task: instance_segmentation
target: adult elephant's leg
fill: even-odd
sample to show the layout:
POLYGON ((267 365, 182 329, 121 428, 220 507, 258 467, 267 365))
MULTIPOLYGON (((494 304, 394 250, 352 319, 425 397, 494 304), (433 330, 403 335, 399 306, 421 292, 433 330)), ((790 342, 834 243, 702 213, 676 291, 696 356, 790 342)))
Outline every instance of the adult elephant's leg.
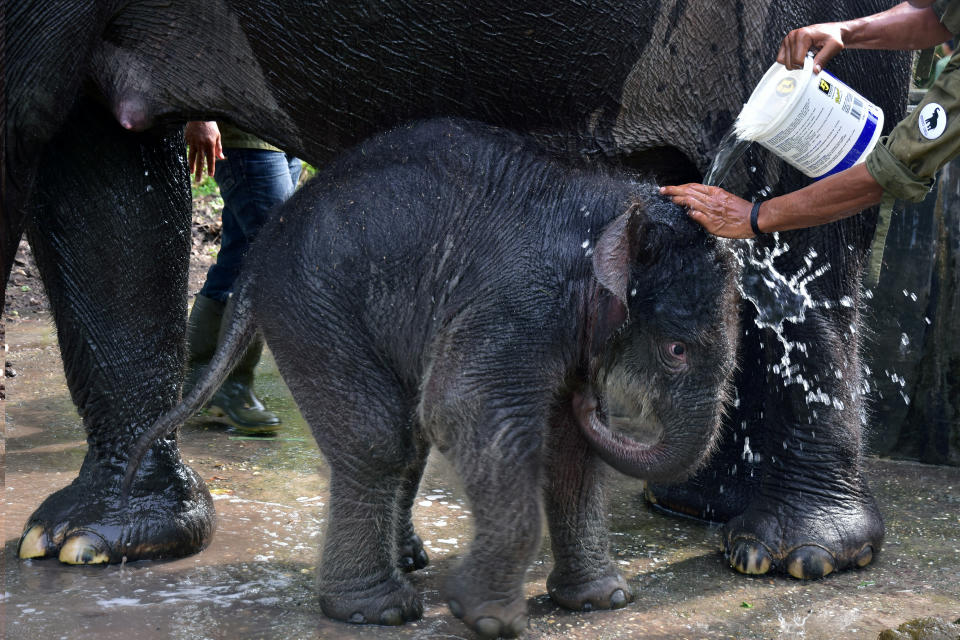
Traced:
POLYGON ((783 238, 794 248, 777 265, 784 274, 800 273, 806 256, 811 262, 806 307, 802 322, 785 321, 782 339, 774 339, 773 331, 764 331, 764 350, 769 354, 767 380, 762 391, 764 440, 761 482, 745 510, 726 525, 725 544, 732 566, 743 573, 764 573, 775 567, 801 579, 819 578, 837 569, 867 565, 882 545, 884 530, 882 518, 862 474, 862 436, 864 416, 864 388, 858 346, 859 263, 862 258, 856 229, 835 225, 783 238))
POLYGON ((624 606, 634 598, 629 586, 610 559, 606 513, 608 506, 602 484, 607 467, 593 452, 567 410, 551 422, 550 453, 547 459, 547 481, 544 493, 546 510, 555 565, 547 581, 548 592, 557 603, 574 610, 616 609, 624 606))
POLYGON ((190 554, 203 548, 212 536, 214 521, 213 503, 201 479, 181 461, 175 437, 155 443, 137 477, 128 509, 121 509, 119 490, 129 447, 153 420, 177 401, 182 381, 190 214, 189 182, 184 164, 182 134, 177 129, 139 135, 125 132, 99 107, 84 103, 73 111, 68 125, 46 150, 29 215, 28 232, 53 310, 67 382, 87 432, 88 449, 78 476, 70 485, 48 497, 27 522, 19 549, 22 558, 57 556, 66 563, 99 563, 190 554))
MULTIPOLYGON (((766 296, 769 308, 746 307, 741 315, 743 330, 736 402, 729 415, 720 449, 693 480, 678 486, 651 485, 646 496, 657 508, 715 522, 725 522, 725 545, 732 567, 749 575, 781 570, 803 579, 820 577, 832 571, 869 563, 883 542, 883 520, 861 472, 863 416, 863 374, 859 359, 859 275, 868 230, 855 225, 865 222, 853 221, 780 237, 793 247, 776 261, 777 270, 789 280, 803 270, 810 277, 829 262, 829 268, 804 284, 809 297, 793 296, 794 310, 785 308, 784 296, 766 296), (782 336, 757 326, 799 314, 803 310, 803 322, 784 320, 782 336)), ((764 288, 777 279, 748 269, 743 282, 764 288)))

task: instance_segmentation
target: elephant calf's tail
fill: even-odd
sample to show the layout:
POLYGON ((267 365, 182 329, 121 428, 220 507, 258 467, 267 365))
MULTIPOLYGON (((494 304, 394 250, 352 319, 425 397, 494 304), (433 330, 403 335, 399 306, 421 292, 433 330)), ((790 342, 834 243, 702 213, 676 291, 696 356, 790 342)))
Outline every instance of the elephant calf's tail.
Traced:
POLYGON ((143 458, 157 440, 170 434, 196 413, 210 400, 227 376, 243 357, 257 330, 251 308, 249 279, 242 276, 238 279, 236 290, 226 308, 226 332, 209 364, 201 373, 196 383, 180 403, 158 418, 135 442, 128 456, 126 471, 121 487, 121 499, 123 506, 127 505, 132 484, 143 458))

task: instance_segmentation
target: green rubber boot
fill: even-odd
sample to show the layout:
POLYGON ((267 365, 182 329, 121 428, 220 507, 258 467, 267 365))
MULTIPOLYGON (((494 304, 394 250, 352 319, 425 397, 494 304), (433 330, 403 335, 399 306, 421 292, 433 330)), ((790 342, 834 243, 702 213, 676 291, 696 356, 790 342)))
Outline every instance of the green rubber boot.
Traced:
POLYGON ((187 330, 188 363, 183 392, 184 396, 194 386, 203 368, 209 363, 217 347, 221 324, 226 304, 204 296, 197 295, 188 319, 187 330))
MULTIPOLYGON (((248 349, 238 364, 207 405, 207 414, 220 419, 238 432, 246 435, 273 436, 280 429, 280 420, 274 413, 267 411, 253 392, 254 370, 261 356, 264 344, 262 337, 258 335, 248 349)), ((190 350, 189 366, 185 390, 195 383, 200 371, 209 361, 215 350, 227 304, 197 295, 188 325, 188 346, 190 350)))

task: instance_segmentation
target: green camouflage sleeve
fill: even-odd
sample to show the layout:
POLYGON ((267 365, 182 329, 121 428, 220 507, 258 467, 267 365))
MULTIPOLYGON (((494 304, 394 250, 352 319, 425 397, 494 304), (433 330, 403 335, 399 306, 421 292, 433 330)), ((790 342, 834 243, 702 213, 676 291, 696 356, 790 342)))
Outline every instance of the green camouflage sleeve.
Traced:
POLYGON ((960 33, 960 3, 956 0, 937 0, 932 7, 934 11, 940 19, 941 23, 953 34, 960 33))
POLYGON ((901 199, 917 202, 922 201, 933 184, 937 170, 960 154, 960 57, 956 56, 949 63, 916 109, 896 125, 889 135, 881 139, 866 159, 866 168, 885 191, 901 199))

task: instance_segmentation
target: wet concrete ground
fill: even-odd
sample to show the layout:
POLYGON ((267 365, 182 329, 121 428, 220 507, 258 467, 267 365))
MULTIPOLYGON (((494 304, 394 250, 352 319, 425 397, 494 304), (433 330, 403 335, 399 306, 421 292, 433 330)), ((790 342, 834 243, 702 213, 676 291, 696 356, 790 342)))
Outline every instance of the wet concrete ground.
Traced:
MULTIPOLYGON (((261 366, 258 384, 266 403, 280 414, 286 427, 274 440, 241 439, 219 428, 188 425, 181 436, 184 456, 207 481, 216 499, 219 526, 211 547, 195 556, 174 561, 87 568, 66 567, 53 560, 20 562, 16 557, 16 544, 26 518, 45 496, 73 480, 85 450, 84 435, 64 382, 52 325, 40 316, 8 325, 9 359, 19 375, 8 382, 3 568, 0 607, 0 637, 23 639, 243 639, 250 638, 443 639, 474 638, 443 604, 438 589, 443 575, 466 549, 471 536, 469 507, 443 459, 432 457, 415 512, 415 523, 432 559, 429 567, 410 576, 425 602, 424 620, 401 628, 359 627, 326 620, 314 599, 313 578, 325 516, 327 481, 323 460, 269 358, 261 366)), ((886 547, 871 566, 806 583, 785 577, 745 577, 730 570, 719 551, 719 529, 656 514, 644 506, 640 482, 615 475, 610 507, 612 551, 638 598, 624 610, 583 614, 561 610, 546 596, 545 581, 552 562, 547 538, 525 584, 531 616, 528 637, 569 639, 658 638, 852 638, 875 639, 880 631, 919 616, 960 617, 960 469, 869 458, 868 474, 887 519, 886 547)))

